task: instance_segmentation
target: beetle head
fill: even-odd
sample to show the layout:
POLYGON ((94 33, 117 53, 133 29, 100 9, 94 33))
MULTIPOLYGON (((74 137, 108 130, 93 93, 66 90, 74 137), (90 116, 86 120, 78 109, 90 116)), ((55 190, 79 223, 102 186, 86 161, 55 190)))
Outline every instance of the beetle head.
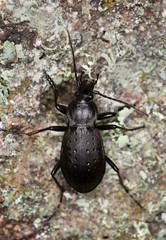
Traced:
POLYGON ((80 101, 88 102, 93 99, 93 93, 94 85, 96 84, 97 80, 91 80, 93 81, 87 80, 83 80, 79 81, 78 87, 78 91, 75 94, 77 100, 80 101))

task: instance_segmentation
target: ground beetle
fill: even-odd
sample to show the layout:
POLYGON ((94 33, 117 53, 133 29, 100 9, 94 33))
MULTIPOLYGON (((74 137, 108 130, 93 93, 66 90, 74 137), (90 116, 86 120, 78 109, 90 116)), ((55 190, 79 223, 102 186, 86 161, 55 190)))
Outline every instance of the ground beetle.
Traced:
MULTIPOLYGON (((71 48, 73 60, 75 77, 78 89, 75 94, 76 100, 72 101, 67 107, 57 103, 58 91, 54 83, 47 73, 44 71, 45 76, 54 91, 55 105, 56 109, 66 116, 67 126, 52 126, 42 129, 26 133, 20 133, 10 130, 0 129, 2 131, 18 135, 26 135, 30 136, 40 132, 43 132, 47 130, 65 132, 63 137, 60 160, 56 164, 51 173, 53 179, 61 191, 61 194, 58 209, 62 200, 64 189, 60 184, 55 177, 55 175, 60 168, 65 179, 72 188, 78 192, 83 193, 87 193, 95 189, 101 181, 105 172, 106 161, 118 175, 120 183, 125 190, 134 201, 143 209, 143 207, 129 192, 128 188, 124 185, 118 168, 113 161, 106 156, 104 150, 102 137, 101 136, 99 130, 121 129, 127 131, 132 131, 143 128, 144 126, 137 127, 129 129, 112 124, 108 125, 96 125, 96 120, 102 120, 107 118, 111 118, 117 115, 117 112, 109 112, 99 113, 96 105, 92 100, 94 94, 125 104, 125 106, 134 108, 138 111, 144 114, 146 114, 138 109, 136 107, 125 102, 114 98, 109 97, 95 90, 94 87, 97 82, 99 75, 97 75, 97 80, 83 80, 82 78, 83 72, 78 78, 76 67, 74 52, 70 36, 68 32, 69 41, 71 48)), ((53 213, 50 218, 54 215, 53 213)))

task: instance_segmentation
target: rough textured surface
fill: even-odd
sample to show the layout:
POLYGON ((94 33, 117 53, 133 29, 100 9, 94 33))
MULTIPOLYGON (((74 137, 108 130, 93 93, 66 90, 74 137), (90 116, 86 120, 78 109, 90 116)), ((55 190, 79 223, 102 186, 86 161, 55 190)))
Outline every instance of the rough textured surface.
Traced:
MULTIPOLYGON (((59 102, 67 104, 72 100, 75 89, 75 84, 71 52, 67 38, 66 29, 70 32, 74 44, 78 73, 84 70, 90 79, 95 78, 97 73, 101 74, 96 88, 103 93, 133 104, 148 113, 149 118, 137 112, 124 109, 114 121, 128 127, 146 125, 145 129, 129 133, 118 131, 106 131, 102 134, 107 155, 114 161, 119 168, 126 185, 147 210, 142 211, 126 194, 119 184, 116 174, 108 167, 102 183, 92 192, 87 194, 78 194, 67 186, 62 175, 58 172, 58 179, 67 188, 60 210, 48 224, 43 217, 51 214, 58 204, 60 194, 59 190, 51 178, 50 173, 55 163, 59 159, 61 146, 62 134, 50 132, 46 132, 32 137, 24 136, 16 136, 0 132, 0 198, 1 202, 0 211, 0 239, 67 239, 74 240, 79 239, 152 240, 164 240, 166 236, 166 189, 165 184, 166 180, 165 123, 165 97, 166 89, 164 83, 166 79, 165 66, 165 26, 166 12, 164 0, 149 0, 139 1, 135 0, 99 1, 92 0, 84 1, 69 0, 65 1, 49 0, 19 0, 15 1, 1 0, 0 5, 1 12, 0 27, 0 128, 13 129, 19 131, 25 131, 42 128, 52 125, 60 125, 65 124, 65 118, 54 109, 53 98, 53 93, 43 75, 43 69, 47 71, 57 85, 60 93, 59 102)), ((99 97, 95 97, 100 111, 111 111, 117 108, 117 103, 99 97)))

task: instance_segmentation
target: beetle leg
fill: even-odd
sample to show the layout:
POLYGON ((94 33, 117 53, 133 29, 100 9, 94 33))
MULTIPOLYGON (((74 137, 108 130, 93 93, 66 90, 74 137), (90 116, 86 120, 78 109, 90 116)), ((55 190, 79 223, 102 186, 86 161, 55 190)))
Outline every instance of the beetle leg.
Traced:
POLYGON ((117 116, 118 112, 122 111, 124 108, 129 108, 129 106, 121 106, 120 108, 119 106, 116 112, 109 112, 99 113, 97 119, 98 120, 102 120, 113 117, 117 116))
POLYGON ((20 135, 26 135, 30 136, 38 133, 41 132, 48 131, 46 130, 57 131, 63 132, 69 127, 65 126, 51 126, 47 128, 46 128, 33 131, 25 133, 15 132, 11 130, 1 129, 0 127, 0 131, 1 131, 5 132, 9 134, 20 135))
POLYGON ((100 125, 95 127, 99 130, 105 130, 118 129, 116 128, 126 131, 132 131, 144 128, 145 126, 145 125, 133 128, 128 128, 122 127, 115 125, 111 124, 113 125, 109 124, 111 125, 100 125))
POLYGON ((116 116, 118 114, 115 112, 106 112, 102 113, 99 113, 97 119, 98 120, 102 120, 116 116))
POLYGON ((45 73, 46 78, 48 81, 50 85, 54 91, 54 96, 55 106, 57 110, 66 115, 67 107, 63 105, 57 103, 58 93, 58 91, 53 81, 50 76, 45 72, 47 71, 44 71, 44 75, 45 73))
POLYGON ((144 207, 133 197, 134 196, 130 194, 129 190, 124 184, 118 168, 114 163, 112 160, 110 160, 106 155, 105 158, 106 161, 118 175, 119 179, 119 181, 121 185, 129 196, 130 196, 131 200, 132 198, 134 202, 142 209, 144 209, 144 207))
POLYGON ((59 203, 58 205, 51 216, 48 218, 48 221, 54 216, 60 207, 62 201, 64 190, 64 188, 62 186, 55 177, 55 175, 60 168, 60 161, 58 161, 53 169, 51 173, 51 175, 53 179, 59 188, 61 192, 59 203))

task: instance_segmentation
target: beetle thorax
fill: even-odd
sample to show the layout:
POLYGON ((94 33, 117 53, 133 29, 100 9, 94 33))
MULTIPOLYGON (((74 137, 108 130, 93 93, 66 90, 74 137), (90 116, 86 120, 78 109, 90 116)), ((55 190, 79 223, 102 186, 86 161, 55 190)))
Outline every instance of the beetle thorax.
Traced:
POLYGON ((83 125, 90 126, 94 126, 95 122, 97 118, 97 114, 98 114, 97 108, 94 102, 84 103, 79 102, 75 101, 74 101, 70 103, 68 107, 67 116, 68 125, 71 126, 76 126, 80 125, 85 126, 83 125))

